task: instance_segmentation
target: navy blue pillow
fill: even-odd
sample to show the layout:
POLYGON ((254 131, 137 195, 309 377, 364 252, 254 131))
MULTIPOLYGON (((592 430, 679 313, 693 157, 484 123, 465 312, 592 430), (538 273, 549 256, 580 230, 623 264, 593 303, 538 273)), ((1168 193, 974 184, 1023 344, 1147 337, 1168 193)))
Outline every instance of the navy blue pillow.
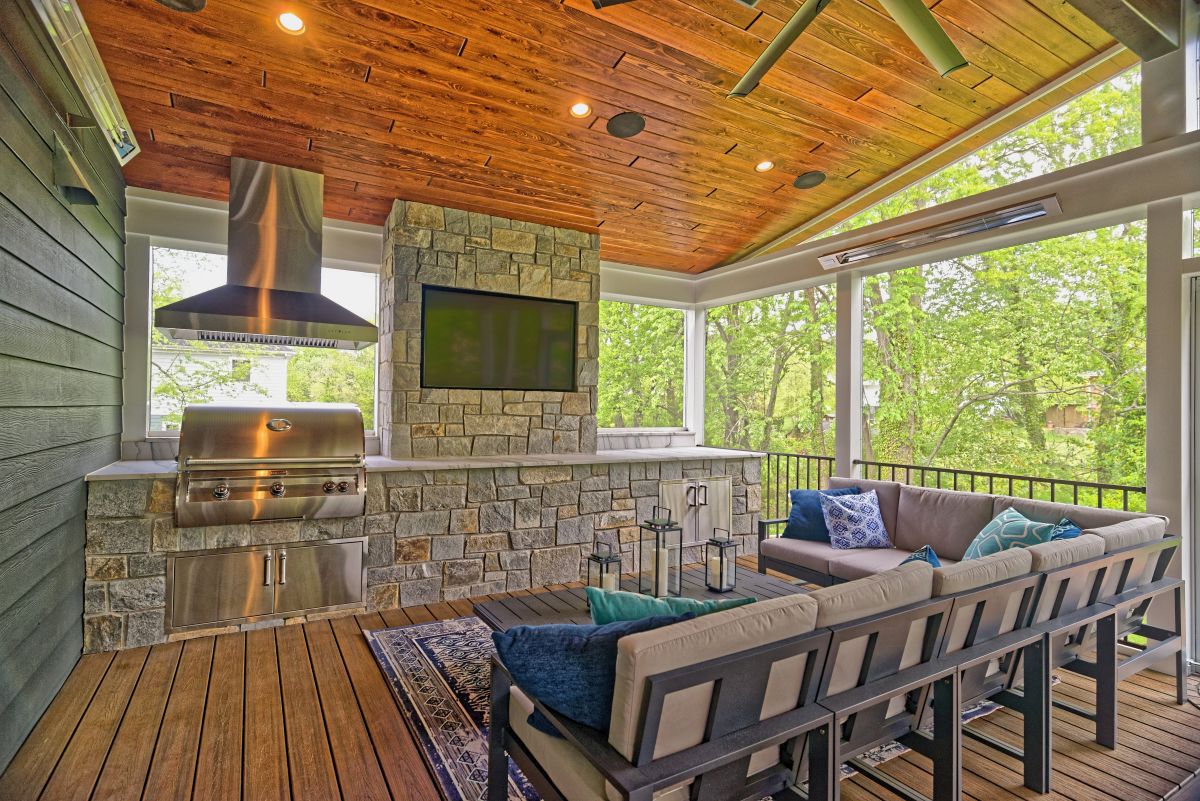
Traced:
MULTIPOLYGON (((610 723, 618 640, 627 635, 658 628, 694 618, 694 612, 677 616, 662 616, 597 625, 555 624, 515 627, 505 632, 493 632, 492 637, 499 657, 512 676, 515 684, 537 698, 549 708, 565 717, 606 733, 610 723)), ((528 722, 535 728, 553 736, 561 736, 549 721, 535 709, 528 722)))
POLYGON ((1063 517, 1057 525, 1051 530, 1050 541, 1072 539, 1081 535, 1081 529, 1079 525, 1075 523, 1067 517, 1063 517))
POLYGON ((818 495, 835 496, 861 494, 860 488, 855 487, 823 490, 790 490, 789 495, 792 505, 787 524, 782 533, 782 537, 828 543, 830 537, 818 495))

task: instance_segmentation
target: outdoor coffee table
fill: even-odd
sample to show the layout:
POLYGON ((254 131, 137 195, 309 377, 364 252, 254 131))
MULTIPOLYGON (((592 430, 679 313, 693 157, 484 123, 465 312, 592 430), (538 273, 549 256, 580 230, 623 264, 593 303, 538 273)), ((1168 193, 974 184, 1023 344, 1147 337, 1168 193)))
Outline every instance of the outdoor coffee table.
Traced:
MULTIPOLYGON (((521 625, 539 625, 557 623, 590 623, 590 618, 586 603, 586 595, 583 587, 556 590, 509 596, 500 600, 481 601, 474 604, 474 613, 492 629, 502 631, 521 625)), ((696 599, 720 599, 752 597, 762 600, 796 594, 804 591, 801 586, 739 566, 737 570, 736 589, 725 593, 712 592, 706 587, 703 566, 684 568, 682 576, 683 596, 696 599)), ((636 577, 624 577, 620 589, 631 591, 638 591, 636 577)))

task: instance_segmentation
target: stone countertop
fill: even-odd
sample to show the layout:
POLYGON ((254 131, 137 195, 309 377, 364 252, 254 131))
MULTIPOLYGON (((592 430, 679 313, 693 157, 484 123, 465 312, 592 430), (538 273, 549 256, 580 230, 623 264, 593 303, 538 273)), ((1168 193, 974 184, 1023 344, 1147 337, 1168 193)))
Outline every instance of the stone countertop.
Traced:
MULTIPOLYGON (((367 472, 393 472, 450 470, 459 469, 597 464, 759 458, 763 453, 700 446, 648 449, 601 450, 594 454, 544 454, 495 457, 464 457, 396 460, 378 456, 367 456, 367 472)), ((86 481, 134 479, 173 478, 178 471, 175 461, 121 460, 87 474, 86 481)))

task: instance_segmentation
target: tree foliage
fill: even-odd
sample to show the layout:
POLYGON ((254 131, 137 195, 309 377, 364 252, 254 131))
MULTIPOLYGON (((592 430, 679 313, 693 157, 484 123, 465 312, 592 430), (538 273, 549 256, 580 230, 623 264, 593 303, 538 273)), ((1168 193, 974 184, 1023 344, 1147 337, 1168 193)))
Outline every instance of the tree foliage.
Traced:
POLYGON ((683 425, 683 405, 684 329, 683 312, 676 309, 611 301, 600 301, 600 322, 598 424, 602 427, 678 427, 683 425))

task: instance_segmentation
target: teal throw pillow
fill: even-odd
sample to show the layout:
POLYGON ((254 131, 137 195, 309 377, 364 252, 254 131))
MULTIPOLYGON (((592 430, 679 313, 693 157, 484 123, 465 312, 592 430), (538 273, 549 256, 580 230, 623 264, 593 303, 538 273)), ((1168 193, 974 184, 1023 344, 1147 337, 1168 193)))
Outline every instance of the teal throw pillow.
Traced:
POLYGON ((1014 509, 1010 508, 1001 512, 981 530, 968 547, 964 555, 964 560, 974 559, 993 554, 1015 547, 1027 547, 1048 542, 1057 526, 1053 523, 1041 523, 1030 520, 1014 509))
POLYGON ((940 567, 941 563, 934 550, 931 546, 927 545, 915 551, 902 561, 901 565, 911 562, 925 562, 934 568, 940 567))
POLYGON ((736 598, 703 600, 679 597, 656 598, 638 593, 622 591, 604 590, 594 587, 587 587, 586 592, 590 608, 591 618, 594 624, 602 625, 618 621, 630 621, 653 617, 672 616, 690 613, 700 616, 755 602, 756 598, 736 598))

